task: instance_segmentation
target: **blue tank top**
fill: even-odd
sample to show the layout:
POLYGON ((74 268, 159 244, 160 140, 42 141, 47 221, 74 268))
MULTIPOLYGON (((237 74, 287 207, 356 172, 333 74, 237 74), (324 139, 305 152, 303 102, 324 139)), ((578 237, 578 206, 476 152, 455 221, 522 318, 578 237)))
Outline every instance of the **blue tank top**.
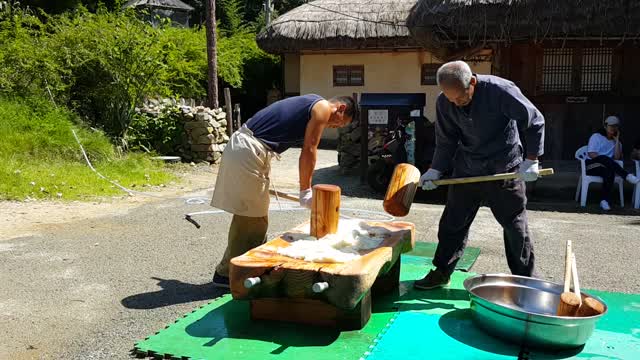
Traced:
POLYGON ((311 108, 319 101, 324 100, 321 96, 313 94, 287 98, 276 102, 256 113, 252 118, 247 121, 246 126, 253 132, 254 136, 266 144, 274 151, 279 154, 291 147, 300 144, 304 139, 306 128, 311 116, 311 108))

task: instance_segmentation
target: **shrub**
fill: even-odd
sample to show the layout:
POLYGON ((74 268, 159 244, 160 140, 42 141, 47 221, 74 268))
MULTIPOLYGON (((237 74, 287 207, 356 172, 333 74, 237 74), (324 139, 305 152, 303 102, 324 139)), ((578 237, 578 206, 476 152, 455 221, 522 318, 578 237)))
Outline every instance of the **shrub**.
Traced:
POLYGON ((127 142, 132 149, 139 150, 148 150, 152 149, 160 154, 167 155, 179 155, 179 150, 182 145, 186 143, 186 136, 181 118, 181 112, 178 106, 167 106, 161 108, 160 112, 156 114, 143 112, 135 114, 127 138, 127 142))
POLYGON ((117 153, 107 137, 100 131, 92 130, 78 124, 76 116, 71 112, 62 108, 56 108, 47 100, 37 98, 8 100, 0 98, 0 133, 2 137, 0 144, 0 199, 21 200, 29 198, 49 198, 66 200, 90 198, 99 195, 122 195, 123 192, 92 172, 85 162, 83 155, 71 131, 75 130, 91 162, 102 174, 130 188, 139 185, 156 185, 170 182, 174 177, 165 171, 162 163, 154 162, 149 157, 142 154, 130 153, 121 156, 117 153))

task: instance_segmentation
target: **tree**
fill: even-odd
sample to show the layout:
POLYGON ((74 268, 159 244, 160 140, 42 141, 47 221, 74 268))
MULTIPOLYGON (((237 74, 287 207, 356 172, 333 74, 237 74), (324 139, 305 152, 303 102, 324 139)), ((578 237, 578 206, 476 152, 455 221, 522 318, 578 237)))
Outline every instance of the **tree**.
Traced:
POLYGON ((243 25, 245 21, 244 17, 243 6, 241 3, 241 0, 220 0, 219 13, 218 11, 219 16, 221 13, 221 22, 220 27, 226 31, 230 36, 242 30, 243 25))
POLYGON ((216 8, 215 0, 207 0, 207 11, 206 13, 207 17, 206 24, 208 67, 208 106, 214 108, 219 108, 218 97, 217 68, 216 27, 216 16, 215 12, 216 8))
POLYGON ((309 1, 303 0, 282 0, 276 2, 275 7, 276 11, 278 11, 278 13, 282 14, 299 6, 309 1))

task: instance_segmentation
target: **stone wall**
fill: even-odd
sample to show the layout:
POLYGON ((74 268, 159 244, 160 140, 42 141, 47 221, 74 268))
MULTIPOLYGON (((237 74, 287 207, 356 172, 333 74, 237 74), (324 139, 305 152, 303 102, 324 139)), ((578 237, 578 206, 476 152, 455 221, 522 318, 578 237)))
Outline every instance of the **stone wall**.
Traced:
POLYGON ((198 106, 194 108, 187 106, 182 106, 181 110, 184 122, 184 128, 188 136, 187 137, 192 160, 207 161, 211 163, 218 163, 229 139, 227 132, 227 126, 226 113, 219 109, 210 109, 203 106, 198 106))
POLYGON ((183 161, 205 161, 211 163, 219 163, 223 151, 228 142, 226 113, 221 109, 212 109, 202 106, 195 106, 194 100, 148 99, 141 108, 135 111, 152 116, 157 116, 170 114, 172 118, 176 116, 178 121, 184 129, 185 136, 182 137, 180 146, 177 150, 183 161))

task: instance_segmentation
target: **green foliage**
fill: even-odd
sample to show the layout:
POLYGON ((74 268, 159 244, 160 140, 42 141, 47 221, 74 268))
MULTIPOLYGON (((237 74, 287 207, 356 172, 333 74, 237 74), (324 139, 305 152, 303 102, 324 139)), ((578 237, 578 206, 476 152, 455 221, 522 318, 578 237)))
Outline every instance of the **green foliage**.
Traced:
POLYGON ((141 150, 152 149, 161 154, 166 155, 178 155, 180 146, 186 142, 186 136, 181 118, 181 110, 176 106, 165 106, 158 114, 140 113, 136 113, 127 136, 127 142, 132 149, 141 150))
MULTIPOLYGON (((0 99, 0 133, 2 137, 0 144, 0 158, 16 157, 21 158, 36 158, 45 160, 58 159, 74 160, 81 161, 82 157, 71 133, 73 114, 67 110, 53 107, 50 103, 45 100, 38 98, 24 99, 11 101, 0 99)), ((115 153, 112 146, 103 134, 78 127, 75 132, 85 140, 87 153, 93 160, 100 161, 114 159, 115 153)))
MULTIPOLYGON (((159 42, 165 44, 166 58, 166 64, 159 76, 161 82, 165 84, 167 90, 167 94, 181 97, 198 99, 206 97, 207 81, 207 70, 206 35, 204 30, 177 28, 168 27, 162 31, 159 42)), ((226 68, 229 66, 221 64, 220 68, 226 68)))
POLYGON ((276 10, 280 13, 284 13, 304 4, 304 3, 309 1, 301 0, 281 0, 276 2, 276 10))
POLYGON ((119 14, 104 11, 94 14, 84 12, 79 15, 63 15, 56 19, 53 29, 55 35, 48 38, 51 42, 51 49, 57 49, 59 62, 71 71, 73 80, 69 95, 75 109, 92 121, 93 125, 102 127, 107 133, 116 138, 123 138, 130 124, 135 107, 146 94, 153 93, 161 95, 170 95, 170 89, 162 82, 161 75, 166 65, 169 45, 160 41, 162 34, 160 30, 151 27, 133 17, 131 13, 119 14))
MULTIPOLYGON (((206 37, 204 29, 173 28, 166 24, 155 28, 136 18, 133 12, 109 12, 103 9, 94 14, 82 9, 52 17, 45 16, 44 20, 24 12, 0 22, 0 94, 28 96, 50 96, 59 104, 65 104, 76 110, 94 126, 105 130, 107 134, 116 139, 124 138, 131 122, 134 108, 147 96, 202 98, 206 96, 207 70, 206 37)), ((234 87, 241 87, 244 79, 244 65, 255 59, 264 59, 270 62, 274 60, 256 47, 253 33, 236 19, 230 22, 238 32, 229 35, 219 34, 218 45, 218 74, 224 82, 234 87)))
POLYGON ((53 1, 49 0, 21 0, 19 1, 15 1, 26 7, 36 8, 51 14, 56 14, 71 10, 76 9, 82 6, 92 11, 96 11, 100 6, 104 6, 110 9, 117 9, 123 1, 119 0, 57 0, 53 1))
MULTIPOLYGON (((126 148, 127 133, 134 118, 134 109, 146 97, 179 97, 201 99, 206 98, 207 74, 206 34, 204 28, 178 28, 169 26, 166 21, 156 28, 141 20, 132 10, 111 12, 103 7, 96 7, 95 14, 79 5, 76 10, 57 15, 51 15, 13 8, 9 11, 0 12, 0 96, 46 97, 77 112, 90 126, 101 129, 110 137, 126 148)), ((252 25, 243 20, 244 8, 239 0, 223 0, 221 5, 224 16, 218 37, 218 74, 223 86, 240 88, 247 84, 247 89, 235 90, 233 96, 251 93, 250 97, 239 96, 233 99, 243 101, 246 109, 253 107, 251 103, 263 101, 266 91, 278 76, 279 59, 263 52, 257 47, 252 25)), ((150 143, 163 144, 162 139, 155 133, 145 137, 138 134, 132 138, 154 139, 150 143)), ((166 151, 164 145, 158 151, 166 151)))
POLYGON ((24 12, 0 23, 0 91, 6 94, 28 96, 49 96, 59 103, 68 104, 88 118, 94 126, 100 126, 110 135, 118 139, 126 133, 134 107, 146 93, 168 94, 168 90, 160 81, 158 74, 165 65, 165 44, 158 44, 159 31, 137 20, 132 15, 103 12, 92 14, 81 10, 52 18, 46 18, 46 22, 42 22, 36 17, 24 12))
POLYGON ((51 53, 43 43, 44 25, 38 18, 14 10, 7 14, 5 18, 0 18, 0 93, 21 95, 30 94, 47 95, 47 89, 53 92, 64 91, 65 87, 63 79, 69 73, 61 68, 51 53))
POLYGON ((174 177, 165 171, 162 163, 153 162, 148 156, 132 153, 122 156, 117 153, 103 132, 90 130, 79 125, 75 116, 67 110, 53 107, 48 101, 34 98, 9 100, 0 98, 0 133, 2 137, 0 144, 0 199, 21 200, 28 198, 49 198, 67 200, 92 198, 97 195, 120 195, 124 193, 92 172, 86 164, 71 130, 75 130, 89 158, 97 169, 106 176, 128 187, 139 185, 158 185, 171 181, 174 177))
POLYGON ((244 23, 244 12, 243 5, 241 0, 220 0, 217 6, 220 6, 223 14, 220 25, 222 29, 226 30, 230 34, 234 34, 243 31, 244 23))

